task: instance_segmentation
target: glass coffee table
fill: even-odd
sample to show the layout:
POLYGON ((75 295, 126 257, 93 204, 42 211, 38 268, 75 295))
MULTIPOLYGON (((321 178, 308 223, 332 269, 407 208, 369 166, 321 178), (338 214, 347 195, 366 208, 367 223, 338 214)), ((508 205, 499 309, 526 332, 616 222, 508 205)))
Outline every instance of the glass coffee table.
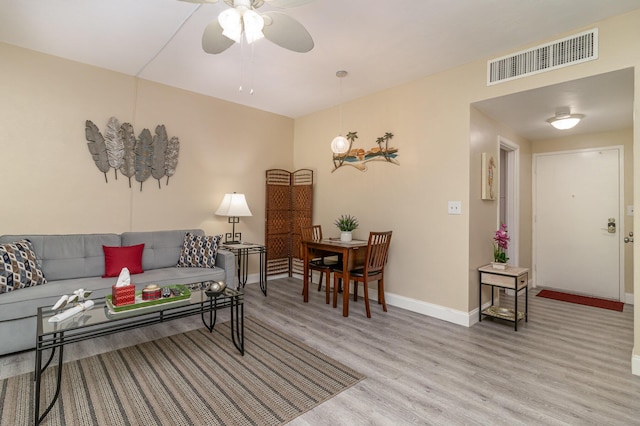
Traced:
POLYGON ((133 329, 199 314, 206 328, 212 333, 216 322, 217 311, 229 307, 232 342, 241 355, 244 355, 244 295, 242 291, 227 288, 217 296, 208 296, 200 284, 187 286, 192 288, 190 297, 178 303, 173 302, 113 313, 106 299, 95 299, 92 308, 60 322, 48 322, 57 312, 51 310, 51 306, 39 307, 37 313, 37 337, 34 375, 35 379, 34 417, 36 426, 45 418, 59 397, 62 376, 63 350, 65 345, 133 329), (50 364, 54 358, 57 349, 58 365, 56 388, 52 401, 44 412, 40 414, 41 381, 43 372, 50 364), (43 367, 43 353, 47 350, 52 351, 43 367))

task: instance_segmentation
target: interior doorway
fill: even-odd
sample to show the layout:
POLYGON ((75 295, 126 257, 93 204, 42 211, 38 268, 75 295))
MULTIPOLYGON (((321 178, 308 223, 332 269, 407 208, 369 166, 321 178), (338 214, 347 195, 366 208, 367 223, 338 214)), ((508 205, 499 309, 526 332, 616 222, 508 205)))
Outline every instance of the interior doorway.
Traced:
POLYGON ((507 224, 510 240, 507 252, 510 265, 519 265, 519 220, 520 216, 519 207, 519 146, 504 137, 499 136, 499 145, 500 151, 498 172, 500 189, 499 192, 499 202, 498 227, 502 223, 507 224))

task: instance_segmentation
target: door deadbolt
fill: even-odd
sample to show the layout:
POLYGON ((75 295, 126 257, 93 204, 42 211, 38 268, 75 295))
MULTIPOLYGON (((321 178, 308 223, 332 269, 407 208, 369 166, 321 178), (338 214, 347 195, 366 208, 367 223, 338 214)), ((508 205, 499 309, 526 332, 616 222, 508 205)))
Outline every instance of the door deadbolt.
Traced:
POLYGON ((607 229, 608 233, 616 233, 616 229, 615 218, 609 218, 608 221, 608 225, 607 229))

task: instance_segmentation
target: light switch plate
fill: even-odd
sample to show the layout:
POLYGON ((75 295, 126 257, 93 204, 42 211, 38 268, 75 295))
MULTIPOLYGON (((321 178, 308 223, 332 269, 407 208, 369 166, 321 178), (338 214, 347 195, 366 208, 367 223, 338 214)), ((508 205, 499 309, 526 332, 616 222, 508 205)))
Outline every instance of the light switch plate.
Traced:
POLYGON ((456 215, 460 215, 462 213, 461 210, 461 201, 449 201, 448 204, 448 214, 456 215))

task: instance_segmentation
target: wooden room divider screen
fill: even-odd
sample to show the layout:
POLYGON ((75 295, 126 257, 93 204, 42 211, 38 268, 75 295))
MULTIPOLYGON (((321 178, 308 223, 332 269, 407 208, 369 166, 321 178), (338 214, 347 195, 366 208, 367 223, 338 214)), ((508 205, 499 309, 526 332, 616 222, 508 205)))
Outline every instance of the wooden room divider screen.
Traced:
POLYGON ((303 266, 300 257, 300 227, 312 225, 313 190, 313 171, 308 169, 302 169, 292 172, 280 169, 266 170, 266 209, 265 240, 268 254, 267 267, 267 275, 273 275, 286 273, 290 276, 294 273, 303 274, 303 266))

